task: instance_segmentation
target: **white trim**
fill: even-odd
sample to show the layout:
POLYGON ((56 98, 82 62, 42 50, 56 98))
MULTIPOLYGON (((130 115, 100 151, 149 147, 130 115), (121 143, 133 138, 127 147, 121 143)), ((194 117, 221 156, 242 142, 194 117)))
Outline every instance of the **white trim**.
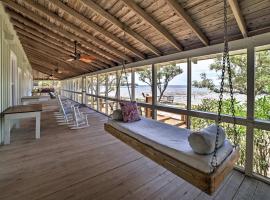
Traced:
MULTIPOLYGON (((172 61, 176 60, 185 59, 191 57, 196 57, 213 54, 221 53, 223 52, 224 44, 222 43, 220 44, 212 45, 204 47, 186 51, 184 51, 172 54, 157 57, 144 60, 126 64, 126 69, 141 66, 149 65, 159 63, 172 61)), ((249 46, 262 46, 270 43, 270 33, 266 33, 262 34, 242 39, 236 40, 229 42, 230 51, 233 51, 247 48, 249 46)), ((93 75, 102 73, 106 73, 112 71, 119 70, 122 68, 122 64, 118 66, 114 67, 103 70, 100 70, 96 72, 85 74, 86 75, 93 75)))

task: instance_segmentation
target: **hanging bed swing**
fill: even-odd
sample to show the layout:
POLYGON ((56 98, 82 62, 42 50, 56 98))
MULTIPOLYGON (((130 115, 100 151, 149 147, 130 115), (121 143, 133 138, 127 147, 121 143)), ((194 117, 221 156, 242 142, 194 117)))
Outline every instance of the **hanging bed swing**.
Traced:
MULTIPOLYGON (((111 134, 144 155, 201 190, 210 195, 215 192, 226 177, 232 170, 239 157, 239 147, 236 145, 237 137, 234 109, 234 102, 232 82, 228 44, 227 23, 227 2, 224 0, 224 43, 223 64, 221 78, 221 83, 218 110, 218 117, 216 121, 215 138, 214 149, 213 153, 205 155, 198 154, 194 152, 189 143, 188 139, 192 131, 188 129, 180 128, 150 119, 143 118, 137 122, 127 123, 110 119, 104 125, 104 129, 111 134), (225 74, 226 70, 228 70, 228 77, 230 89, 231 101, 231 110, 234 121, 234 146, 226 138, 221 147, 219 145, 220 126, 222 109, 223 93, 225 74)), ((120 86, 120 78, 124 72, 130 97, 131 98, 127 75, 125 68, 125 64, 123 61, 123 67, 121 71, 121 75, 118 81, 117 85, 120 86)), ((118 86, 116 93, 118 93, 118 86)))

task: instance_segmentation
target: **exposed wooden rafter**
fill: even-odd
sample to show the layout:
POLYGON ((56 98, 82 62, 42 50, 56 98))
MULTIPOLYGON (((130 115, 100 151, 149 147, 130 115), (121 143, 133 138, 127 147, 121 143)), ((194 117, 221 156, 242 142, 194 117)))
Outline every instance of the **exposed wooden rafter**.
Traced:
MULTIPOLYGON (((39 32, 38 33, 46 35, 46 37, 51 37, 54 41, 58 41, 62 43, 62 47, 66 48, 66 46, 73 49, 74 51, 74 44, 75 43, 70 40, 72 38, 64 37, 62 34, 66 32, 64 31, 60 34, 58 33, 53 32, 52 30, 48 29, 44 26, 42 26, 26 18, 12 10, 8 9, 7 10, 7 11, 10 15, 12 21, 16 20, 14 23, 18 24, 19 23, 26 27, 24 28, 27 30, 32 31, 35 33, 39 32)), ((78 49, 81 52, 97 58, 98 59, 93 62, 96 63, 106 69, 106 65, 112 65, 113 67, 114 63, 113 62, 95 53, 84 46, 79 46, 78 49)))
MULTIPOLYGON (((51 75, 52 73, 52 71, 51 71, 47 68, 45 66, 41 66, 37 64, 30 62, 31 65, 33 69, 48 75, 51 75)), ((55 75, 56 78, 61 79, 66 78, 62 75, 56 74, 58 75, 55 75)))
POLYGON ((62 60, 61 55, 55 53, 55 52, 48 48, 44 47, 41 45, 36 45, 38 44, 33 45, 33 43, 29 40, 23 38, 19 39, 23 41, 23 47, 26 52, 32 51, 33 54, 37 53, 45 58, 49 59, 53 59, 64 64, 65 64, 65 68, 73 72, 75 73, 73 74, 81 74, 86 72, 86 70, 81 68, 78 68, 73 64, 66 62, 63 58, 62 60))
POLYGON ((166 0, 167 4, 171 7, 178 16, 182 18, 185 22, 192 30, 198 37, 202 42, 205 45, 209 45, 209 41, 208 39, 198 26, 195 24, 191 18, 182 7, 176 0, 166 0))
POLYGON ((60 66, 56 67, 53 65, 45 61, 33 58, 32 58, 28 60, 31 62, 29 63, 32 63, 42 66, 46 67, 51 70, 51 73, 58 74, 63 77, 71 76, 75 76, 73 74, 61 67, 60 66), (57 72, 61 71, 61 73, 59 73, 57 72))
POLYGON ((80 2, 89 8, 93 11, 97 13, 101 16, 105 18, 113 24, 115 25, 123 31, 125 31, 128 35, 132 37, 142 44, 156 55, 162 55, 162 53, 154 46, 140 35, 127 26, 112 15, 108 12, 102 8, 97 4, 92 1, 82 1, 80 2))
MULTIPOLYGON (((92 51, 94 51, 103 56, 112 60, 111 62, 112 66, 114 65, 113 61, 116 61, 120 63, 122 62, 122 59, 120 59, 112 54, 105 51, 95 46, 88 42, 89 38, 94 37, 90 34, 88 34, 74 25, 66 21, 54 14, 49 11, 44 9, 45 8, 41 6, 34 2, 30 1, 25 1, 25 3, 29 4, 33 8, 41 12, 50 17, 64 26, 71 27, 73 31, 74 31, 80 34, 80 37, 75 34, 67 31, 62 28, 55 25, 41 17, 35 13, 16 3, 12 1, 6 0, 2 0, 6 5, 7 6, 20 13, 24 16, 28 18, 46 28, 69 39, 78 41, 88 49, 92 51)), ((109 47, 104 47, 110 50, 109 47)), ((115 48, 110 48, 114 49, 116 52, 115 48)), ((127 59, 131 60, 132 59, 126 58, 127 59)), ((122 53, 124 57, 125 55, 124 54, 122 53)))
POLYGON ((23 41, 27 44, 32 46, 33 47, 37 48, 39 50, 43 50, 47 53, 52 54, 55 56, 57 56, 57 58, 63 62, 65 62, 67 66, 72 66, 72 68, 77 69, 83 72, 89 72, 93 71, 93 69, 91 70, 89 65, 88 65, 85 63, 79 63, 81 64, 77 67, 72 65, 74 64, 70 63, 69 63, 65 61, 68 57, 69 59, 68 55, 58 51, 57 50, 55 47, 54 49, 49 46, 42 44, 41 44, 37 41, 34 39, 22 34, 23 33, 19 33, 18 35, 22 41, 23 41))
POLYGON ((122 0, 127 6, 135 12, 146 22, 157 30, 166 40, 178 50, 181 51, 184 49, 180 43, 175 39, 171 33, 170 33, 162 26, 156 21, 148 14, 139 6, 134 2, 130 0, 122 0))
POLYGON ((244 38, 248 36, 247 27, 244 19, 242 14, 237 0, 228 0, 230 6, 232 10, 233 14, 235 18, 239 28, 244 38))
MULTIPOLYGON (((34 31, 30 32, 27 31, 23 29, 25 27, 20 27, 22 26, 15 22, 12 24, 14 24, 16 32, 24 36, 24 38, 32 39, 33 40, 39 43, 43 44, 43 45, 53 49, 54 50, 58 51, 61 53, 65 54, 67 59, 68 59, 70 55, 74 52, 74 50, 70 48, 69 49, 63 48, 60 44, 59 46, 54 43, 51 42, 51 40, 45 40, 44 38, 36 36, 34 31)), ((102 67, 96 67, 96 66, 91 64, 81 63, 80 67, 84 68, 88 70, 92 68, 93 69, 102 69, 102 67)))
MULTIPOLYGON (((51 0, 50 2, 52 3, 64 11, 68 14, 71 15, 85 24, 95 31, 96 31, 105 36, 109 39, 112 40, 117 43, 123 47, 124 47, 134 54, 135 55, 142 59, 146 58, 145 57, 142 53, 133 47, 131 46, 121 39, 117 37, 103 28, 99 26, 73 9, 69 7, 60 1, 58 0, 51 0)), ((96 41, 99 38, 95 38, 96 41)))

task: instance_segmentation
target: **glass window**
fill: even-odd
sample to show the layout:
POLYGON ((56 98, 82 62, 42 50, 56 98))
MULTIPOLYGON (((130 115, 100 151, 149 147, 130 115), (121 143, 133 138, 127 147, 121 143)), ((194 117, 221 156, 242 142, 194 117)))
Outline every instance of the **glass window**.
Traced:
POLYGON ((93 95, 98 95, 97 92, 97 76, 96 75, 92 77, 92 79, 91 90, 93 95))
POLYGON ((171 62, 165 63, 163 63, 155 65, 157 68, 157 101, 159 104, 177 107, 178 108, 186 108, 187 102, 187 64, 186 60, 182 60, 178 61, 171 62))
POLYGON ((136 68, 138 67, 136 67, 134 72, 135 78, 135 100, 138 102, 143 102, 152 104, 152 66, 150 65, 146 66, 136 68))
MULTIPOLYGON (((212 112, 216 112, 217 114, 218 107, 219 91, 221 78, 222 60, 222 54, 216 54, 205 57, 197 58, 192 58, 192 88, 191 97, 192 109, 196 110, 212 112)), ((232 52, 230 56, 231 63, 232 79, 233 86, 234 92, 236 116, 246 117, 246 111, 247 73, 247 57, 246 50, 242 50, 240 51, 232 52)), ((223 113, 230 114, 230 99, 228 79, 228 74, 226 73, 225 77, 223 98, 224 102, 223 105, 223 113)))
POLYGON ((267 50, 267 47, 260 47, 256 48, 256 57, 255 76, 255 118, 265 120, 270 120, 270 48, 269 45, 267 50))
POLYGON ((172 113, 159 110, 157 110, 157 119, 158 121, 166 123, 170 125, 176 126, 182 128, 186 128, 186 122, 187 118, 186 115, 172 113))
POLYGON ((114 112, 113 111, 117 109, 117 102, 116 101, 112 101, 108 100, 107 102, 108 106, 108 115, 110 115, 114 112))
POLYGON ((86 93, 91 94, 92 94, 92 77, 88 77, 90 76, 86 77, 86 93))
POLYGON ((86 105, 87 103, 87 107, 88 106, 92 108, 93 108, 93 97, 91 96, 87 96, 86 100, 87 99, 86 105))
POLYGON ((126 75, 123 71, 120 81, 121 79, 120 84, 120 99, 125 100, 130 100, 131 92, 132 92, 131 89, 131 71, 128 69, 126 69, 126 75))
POLYGON ((255 129, 254 132, 254 139, 253 164, 253 168, 254 172, 262 176, 270 178, 270 131, 255 129))
POLYGON ((108 97, 115 98, 116 96, 116 84, 117 86, 116 72, 111 72, 113 73, 109 73, 108 76, 108 97))
POLYGON ((98 98, 98 109, 99 107, 98 111, 106 114, 106 100, 101 98, 98 98))
POLYGON ((106 96, 106 83, 107 75, 105 74, 100 74, 102 75, 98 75, 98 79, 99 83, 98 82, 99 86, 98 84, 99 90, 99 95, 102 96, 106 96))

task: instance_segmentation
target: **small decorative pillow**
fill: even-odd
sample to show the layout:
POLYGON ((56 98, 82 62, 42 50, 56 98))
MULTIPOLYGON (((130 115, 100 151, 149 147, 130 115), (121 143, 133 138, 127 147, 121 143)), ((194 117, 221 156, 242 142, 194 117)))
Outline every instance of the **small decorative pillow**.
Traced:
POLYGON ((119 121, 123 121, 123 118, 122 111, 119 109, 115 110, 114 110, 112 114, 112 119, 115 120, 119 121))
POLYGON ((123 117, 123 121, 126 122, 132 122, 137 121, 141 119, 138 111, 137 104, 136 102, 120 102, 120 105, 123 117))
MULTIPOLYGON (((213 124, 209 126, 196 132, 193 132, 189 135, 188 140, 190 145, 194 152, 198 153, 199 154, 210 154, 214 152, 215 146, 216 137, 217 131, 217 125, 213 124)), ((219 127, 219 137, 217 147, 219 148, 224 144, 225 136, 225 132, 223 128, 221 127, 219 127)))

